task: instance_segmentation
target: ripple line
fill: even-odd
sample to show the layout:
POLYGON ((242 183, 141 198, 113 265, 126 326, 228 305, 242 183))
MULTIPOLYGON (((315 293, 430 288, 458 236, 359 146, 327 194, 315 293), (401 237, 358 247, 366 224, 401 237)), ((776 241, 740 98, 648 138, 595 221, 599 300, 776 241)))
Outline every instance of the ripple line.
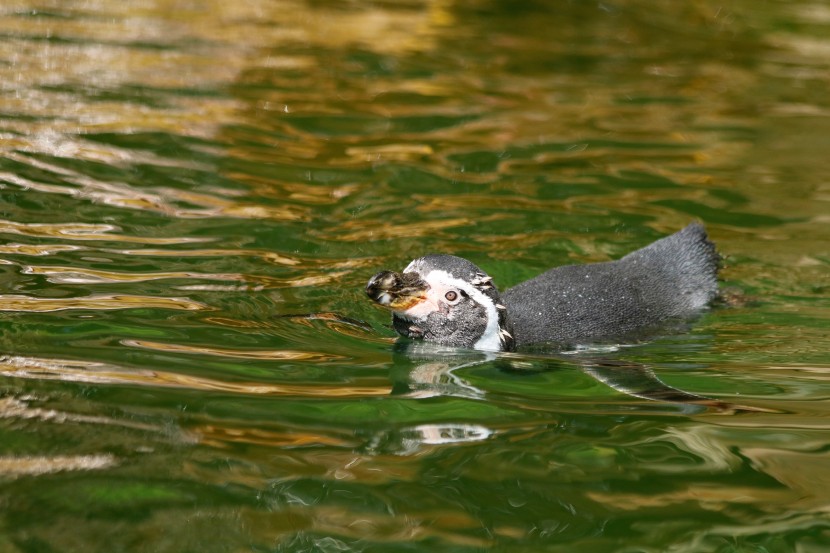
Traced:
POLYGON ((91 455, 67 456, 48 456, 0 457, 0 474, 8 476, 40 475, 68 471, 75 471, 98 470, 112 467, 117 464, 116 458, 108 454, 95 454, 91 455))
POLYGON ((83 174, 39 160, 35 161, 25 156, 8 154, 8 157, 25 164, 34 165, 41 169, 59 174, 67 184, 46 184, 34 181, 9 172, 0 172, 0 180, 17 187, 49 194, 59 194, 121 208, 155 212, 180 218, 207 218, 221 216, 250 219, 265 219, 281 221, 309 221, 311 216, 308 210, 299 206, 285 204, 274 206, 264 206, 251 203, 243 203, 213 195, 171 188, 158 188, 152 191, 138 189, 126 183, 110 182, 103 182, 83 174), (175 201, 197 206, 199 208, 191 208, 175 205, 175 201))
POLYGON ((45 275, 50 282, 57 283, 85 284, 131 282, 141 282, 168 279, 186 279, 246 281, 250 279, 244 275, 231 273, 221 274, 195 273, 181 271, 177 272, 137 273, 130 273, 73 267, 51 266, 23 266, 22 273, 27 274, 45 275))
POLYGON ((83 248, 79 246, 64 244, 24 244, 12 243, 8 244, 0 245, 0 254, 38 256, 45 256, 70 251, 77 251, 83 248))
POLYGON ((166 352, 193 354, 201 354, 244 359, 286 360, 299 361, 315 361, 319 362, 328 361, 345 360, 344 356, 294 350, 236 350, 204 346, 190 346, 186 345, 155 342, 143 340, 121 340, 123 345, 166 352))
POLYGON ((99 295, 74 298, 37 298, 21 295, 0 295, 0 311, 39 312, 48 312, 77 309, 92 310, 110 310, 144 308, 175 309, 193 311, 212 309, 205 304, 185 298, 130 295, 99 295))
POLYGON ((113 385, 139 385, 172 388, 182 388, 206 391, 217 391, 250 395, 259 395, 322 398, 355 398, 387 396, 391 393, 391 386, 363 386, 282 384, 278 385, 253 382, 227 382, 207 378, 169 372, 144 369, 129 369, 99 362, 91 362, 18 356, 0 356, 0 375, 11 377, 41 380, 53 380, 113 385))
POLYGON ((37 237, 56 237, 69 240, 104 241, 111 241, 160 245, 205 242, 212 239, 203 237, 185 237, 157 238, 110 234, 110 231, 117 231, 118 227, 113 225, 80 223, 22 223, 6 220, 0 220, 0 233, 5 233, 37 237))

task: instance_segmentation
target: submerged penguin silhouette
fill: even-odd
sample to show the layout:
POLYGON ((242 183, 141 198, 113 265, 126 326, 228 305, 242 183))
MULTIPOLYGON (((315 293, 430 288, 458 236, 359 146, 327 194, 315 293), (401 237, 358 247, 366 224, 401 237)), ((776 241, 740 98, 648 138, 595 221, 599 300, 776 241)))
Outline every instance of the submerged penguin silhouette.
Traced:
POLYGON ((492 278, 471 262, 453 255, 433 254, 413 260, 402 273, 382 271, 370 279, 365 291, 371 299, 392 311, 394 329, 403 336, 441 345, 489 351, 512 351, 525 346, 545 345, 555 349, 627 340, 697 314, 715 298, 718 292, 717 275, 719 258, 702 225, 694 222, 682 230, 631 253, 616 261, 557 267, 500 294, 492 278))

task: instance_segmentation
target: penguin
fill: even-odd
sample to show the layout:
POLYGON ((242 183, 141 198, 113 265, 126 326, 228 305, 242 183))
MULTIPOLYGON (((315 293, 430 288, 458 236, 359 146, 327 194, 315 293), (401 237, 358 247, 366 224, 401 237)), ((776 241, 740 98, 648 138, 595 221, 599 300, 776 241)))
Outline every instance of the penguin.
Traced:
POLYGON ((685 228, 614 261, 556 267, 500 293, 492 277, 468 260, 449 254, 431 254, 414 260, 401 272, 383 271, 371 277, 365 289, 369 298, 392 312, 393 329, 403 337, 439 345, 485 351, 508 351, 539 346, 559 350, 629 340, 679 321, 687 320, 705 309, 718 295, 719 256, 701 224, 692 222, 685 228))

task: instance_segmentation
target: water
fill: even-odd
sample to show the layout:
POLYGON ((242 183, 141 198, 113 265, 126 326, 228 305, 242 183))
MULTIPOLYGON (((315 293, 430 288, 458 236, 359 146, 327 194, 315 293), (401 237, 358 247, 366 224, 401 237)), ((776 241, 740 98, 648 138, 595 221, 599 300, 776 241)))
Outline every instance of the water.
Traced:
POLYGON ((830 208, 828 183, 830 5, 824 2, 651 3, 647 2, 332 2, 8 1, 0 9, 0 351, 0 552, 363 551, 819 552, 830 547, 828 431, 830 208), (723 287, 740 289, 740 302, 708 312, 688 331, 602 353, 605 362, 639 370, 625 384, 641 384, 647 369, 672 387, 744 408, 724 409, 644 400, 593 378, 581 357, 537 352, 487 358, 464 352, 440 355, 397 350, 386 314, 370 304, 361 289, 376 270, 401 268, 412 258, 433 250, 467 256, 507 287, 554 265, 610 260, 680 228, 700 218, 727 259, 723 287))

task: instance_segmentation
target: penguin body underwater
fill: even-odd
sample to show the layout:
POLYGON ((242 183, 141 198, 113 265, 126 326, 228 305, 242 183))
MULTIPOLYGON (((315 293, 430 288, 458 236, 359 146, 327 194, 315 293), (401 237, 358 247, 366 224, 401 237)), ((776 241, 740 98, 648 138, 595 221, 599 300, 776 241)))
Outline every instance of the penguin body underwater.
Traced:
POLYGON ((488 351, 511 351, 527 346, 542 345, 563 348, 622 340, 675 321, 690 318, 707 306, 718 294, 717 274, 720 258, 701 224, 693 223, 682 230, 658 240, 615 261, 556 267, 500 293, 489 275, 468 260, 447 254, 432 254, 413 260, 402 273, 383 271, 372 277, 366 287, 367 296, 392 311, 394 329, 403 336, 440 345, 488 351))

